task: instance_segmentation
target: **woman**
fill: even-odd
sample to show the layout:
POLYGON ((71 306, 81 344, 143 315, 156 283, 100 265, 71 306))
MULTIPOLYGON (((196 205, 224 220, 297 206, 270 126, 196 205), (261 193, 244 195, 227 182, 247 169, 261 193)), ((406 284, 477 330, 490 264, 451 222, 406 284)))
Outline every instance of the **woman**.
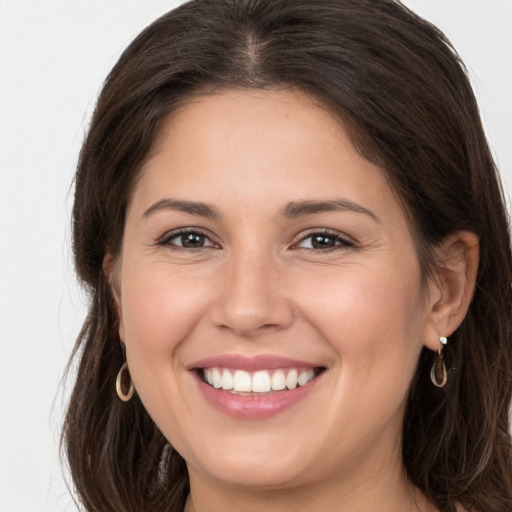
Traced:
POLYGON ((87 511, 394 511, 511 511, 512 485, 508 415, 510 392, 511 253, 502 194, 470 86, 456 54, 440 32, 393 0, 194 0, 152 23, 127 49, 105 82, 79 160, 73 221, 77 273, 91 292, 90 312, 77 344, 78 376, 67 415, 63 438, 78 496, 87 511))

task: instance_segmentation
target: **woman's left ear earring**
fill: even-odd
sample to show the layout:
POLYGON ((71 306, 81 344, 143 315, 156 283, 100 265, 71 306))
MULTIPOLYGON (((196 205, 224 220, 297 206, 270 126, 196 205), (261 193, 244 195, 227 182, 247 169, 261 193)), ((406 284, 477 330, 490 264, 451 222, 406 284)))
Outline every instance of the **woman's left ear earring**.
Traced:
POLYGON ((447 343, 447 337, 440 337, 440 346, 436 355, 435 360, 432 367, 430 375, 432 382, 436 387, 441 388, 445 386, 447 382, 447 372, 443 356, 443 351, 444 347, 447 343))

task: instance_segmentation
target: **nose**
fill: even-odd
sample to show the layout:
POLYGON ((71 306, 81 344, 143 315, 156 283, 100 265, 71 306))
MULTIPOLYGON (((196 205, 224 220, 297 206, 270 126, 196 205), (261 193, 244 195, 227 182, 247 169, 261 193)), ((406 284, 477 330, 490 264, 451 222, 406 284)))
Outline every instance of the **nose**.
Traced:
POLYGON ((248 338, 256 337, 262 334, 287 328, 293 322, 293 309, 286 293, 286 281, 282 271, 272 255, 263 255, 260 250, 255 252, 242 254, 230 261, 224 276, 224 280, 217 294, 217 300, 211 311, 211 322, 219 328, 227 329, 241 336, 248 338))

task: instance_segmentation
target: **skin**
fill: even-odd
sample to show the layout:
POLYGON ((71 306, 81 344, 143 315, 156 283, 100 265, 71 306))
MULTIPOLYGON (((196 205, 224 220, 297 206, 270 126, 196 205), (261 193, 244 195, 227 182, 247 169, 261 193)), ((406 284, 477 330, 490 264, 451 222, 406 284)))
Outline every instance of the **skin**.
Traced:
POLYGON ((229 91, 195 98, 168 117, 142 170, 128 209, 122 251, 113 266, 118 290, 121 340, 126 344, 127 362, 137 393, 159 428, 187 462, 192 489, 185 511, 300 511, 389 512, 437 510, 405 478, 401 462, 401 428, 408 389, 422 347, 438 350, 440 335, 449 336, 461 322, 470 299, 478 257, 477 240, 469 233, 454 234, 439 253, 449 271, 437 273, 436 283, 423 281, 415 245, 402 210, 381 169, 364 159, 353 147, 342 124, 306 94, 287 91, 229 91), (327 369, 304 400, 277 415, 256 421, 228 417, 211 406, 202 396, 188 365, 201 359, 222 354, 278 355, 312 362, 327 369), (344 200, 351 208, 287 217, 282 214, 290 203, 305 201, 344 200), (220 216, 212 218, 168 207, 151 208, 163 198, 211 204, 220 216), (184 248, 179 228, 200 232, 199 248, 184 248), (313 247, 311 234, 327 231, 330 247, 313 247))

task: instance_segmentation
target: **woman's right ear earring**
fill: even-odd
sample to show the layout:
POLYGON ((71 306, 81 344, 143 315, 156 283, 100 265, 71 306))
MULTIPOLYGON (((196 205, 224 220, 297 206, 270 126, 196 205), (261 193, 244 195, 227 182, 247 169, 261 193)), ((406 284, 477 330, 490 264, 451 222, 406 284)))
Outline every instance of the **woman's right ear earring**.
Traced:
POLYGON ((117 374, 116 383, 116 391, 120 399, 124 402, 129 401, 132 397, 134 393, 134 387, 131 379, 126 360, 117 374), (126 389, 126 384, 128 384, 128 389, 125 393, 124 389, 126 389), (127 378, 128 382, 125 382, 127 378))
POLYGON ((432 382, 436 387, 441 388, 445 386, 447 381, 447 372, 443 356, 443 351, 444 347, 447 343, 447 337, 440 337, 440 346, 435 358, 431 371, 430 375, 432 382))

